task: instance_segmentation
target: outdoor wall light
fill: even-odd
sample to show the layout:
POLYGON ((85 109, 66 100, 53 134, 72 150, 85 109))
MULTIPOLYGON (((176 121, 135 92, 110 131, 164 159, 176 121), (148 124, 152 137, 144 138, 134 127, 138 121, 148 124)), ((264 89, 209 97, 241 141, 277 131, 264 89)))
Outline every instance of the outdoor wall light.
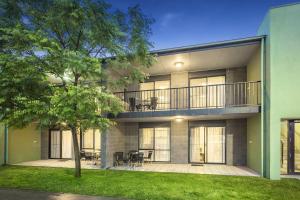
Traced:
POLYGON ((185 62, 176 62, 174 63, 175 67, 179 69, 179 68, 183 67, 184 63, 185 62))

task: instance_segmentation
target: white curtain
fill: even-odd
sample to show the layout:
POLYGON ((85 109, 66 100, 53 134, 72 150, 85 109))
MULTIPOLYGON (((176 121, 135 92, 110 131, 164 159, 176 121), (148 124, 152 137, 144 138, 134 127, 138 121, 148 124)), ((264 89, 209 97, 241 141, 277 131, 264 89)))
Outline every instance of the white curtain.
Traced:
POLYGON ((100 150, 101 148, 101 134, 99 129, 96 129, 95 132, 95 137, 94 135, 95 141, 95 150, 100 150))
POLYGON ((294 138, 295 138, 294 141, 295 145, 294 152, 294 158, 295 162, 294 169, 295 172, 300 172, 300 123, 295 123, 294 132, 295 133, 294 138))
POLYGON ((190 147, 190 156, 191 154, 190 161, 193 162, 205 162, 204 140, 205 128, 206 127, 194 127, 196 128, 191 128, 190 147))
POLYGON ((139 138, 139 148, 142 149, 153 149, 154 147, 154 128, 142 128, 141 130, 140 128, 139 135, 140 133, 139 138))
POLYGON ((51 136, 51 150, 50 157, 53 158, 60 158, 60 131, 55 131, 53 130, 50 132, 51 136))
POLYGON ((170 85, 170 81, 168 80, 164 80, 166 81, 160 81, 141 83, 140 86, 140 90, 149 90, 141 92, 141 100, 144 102, 142 103, 146 103, 150 104, 151 102, 151 97, 156 97, 158 98, 157 107, 156 109, 169 109, 170 107, 170 89, 169 91, 170 85), (155 89, 155 94, 154 92, 155 89))
POLYGON ((224 163, 225 161, 225 134, 224 127, 207 127, 207 154, 206 152, 207 162, 210 163, 224 163))
POLYGON ((145 83, 141 83, 140 86, 140 90, 142 90, 140 94, 141 96, 141 102, 137 102, 137 103, 146 104, 150 102, 152 96, 153 98, 154 94, 154 82, 149 82, 145 83))
POLYGON ((215 77, 208 77, 207 80, 208 89, 207 94, 207 106, 210 107, 224 107, 225 101, 225 86, 224 88, 225 80, 225 76, 217 76, 215 77))
POLYGON ((162 127, 158 128, 143 128, 139 130, 139 150, 140 152, 144 152, 144 155, 147 156, 150 149, 151 150, 152 150, 154 155, 155 161, 170 161, 170 128, 166 127, 162 127))
POLYGON ((156 89, 155 95, 158 99, 158 102, 157 109, 169 109, 170 107, 170 89, 169 91, 170 85, 170 81, 168 80, 166 81, 156 81, 155 84, 155 91, 156 89))
POLYGON ((170 128, 164 127, 160 128, 155 128, 155 160, 158 161, 170 161, 170 128))
POLYGON ((82 146, 85 150, 85 148, 88 149, 93 149, 94 143, 94 132, 93 134, 94 130, 92 129, 90 129, 86 131, 83 134, 83 144, 82 146))
POLYGON ((195 128, 191 128, 190 145, 190 161, 192 162, 196 162, 203 163, 201 162, 210 163, 225 163, 225 128, 223 127, 193 127, 195 128))
POLYGON ((72 158, 72 136, 71 131, 62 131, 62 158, 72 158))
POLYGON ((224 107, 225 103, 225 76, 217 76, 213 77, 209 77, 192 79, 190 81, 190 106, 193 108, 220 107, 224 107))

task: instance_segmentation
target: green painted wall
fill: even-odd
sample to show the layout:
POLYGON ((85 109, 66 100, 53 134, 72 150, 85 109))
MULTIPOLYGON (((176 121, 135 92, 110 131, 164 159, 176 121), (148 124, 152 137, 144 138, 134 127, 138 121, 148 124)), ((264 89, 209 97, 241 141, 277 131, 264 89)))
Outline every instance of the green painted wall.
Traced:
POLYGON ((261 52, 259 47, 254 53, 249 61, 247 65, 247 81, 260 81, 261 79, 261 71, 260 73, 261 67, 261 52))
POLYGON ((261 118, 260 114, 256 114, 258 115, 251 117, 247 119, 247 166, 260 174, 262 174, 262 168, 261 170, 262 165, 261 150, 261 118))
POLYGON ((41 159, 41 136, 40 129, 37 129, 35 125, 32 124, 27 127, 22 129, 10 128, 9 127, 8 134, 8 163, 11 164, 21 162, 41 159))
POLYGON ((4 163, 4 151, 5 153, 4 148, 4 139, 5 141, 4 132, 4 125, 2 124, 0 124, 0 165, 3 165, 4 163))
POLYGON ((263 121, 265 129, 265 147, 264 151, 265 157, 265 176, 272 179, 280 179, 280 125, 281 119, 287 118, 294 119, 300 119, 300 108, 299 104, 300 100, 300 94, 299 90, 300 82, 300 27, 300 4, 295 4, 293 5, 285 6, 271 9, 260 28, 257 34, 264 34, 268 35, 266 45, 266 67, 264 70, 265 87, 264 94, 264 103, 265 109, 263 121))
MULTIPOLYGON (((261 174, 262 174, 262 170, 261 141, 261 113, 260 113, 252 117, 248 118, 247 119, 247 166, 252 169, 261 174)), ((247 66, 247 81, 260 81, 261 79, 261 51, 259 47, 253 55, 249 62, 247 66)))

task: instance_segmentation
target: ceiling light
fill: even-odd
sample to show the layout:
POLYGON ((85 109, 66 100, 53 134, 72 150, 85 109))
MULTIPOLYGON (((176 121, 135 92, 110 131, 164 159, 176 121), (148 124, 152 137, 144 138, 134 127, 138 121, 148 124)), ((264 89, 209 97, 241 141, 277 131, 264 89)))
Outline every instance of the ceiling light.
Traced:
POLYGON ((175 120, 177 122, 182 122, 183 120, 183 118, 181 117, 176 117, 175 120))
POLYGON ((175 62, 174 64, 176 68, 180 68, 183 67, 184 63, 185 62, 175 62))

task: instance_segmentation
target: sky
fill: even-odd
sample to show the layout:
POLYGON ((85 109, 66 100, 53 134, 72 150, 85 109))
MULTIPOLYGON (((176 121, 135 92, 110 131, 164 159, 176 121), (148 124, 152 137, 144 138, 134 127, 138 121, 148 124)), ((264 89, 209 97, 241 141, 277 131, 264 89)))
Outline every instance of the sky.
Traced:
POLYGON ((131 6, 139 4, 144 14, 154 19, 155 22, 152 26, 152 35, 150 36, 150 40, 153 44, 153 49, 161 49, 214 42, 255 36, 258 28, 270 7, 299 2, 300 0, 108 0, 108 2, 112 4, 113 8, 124 10, 131 6))

